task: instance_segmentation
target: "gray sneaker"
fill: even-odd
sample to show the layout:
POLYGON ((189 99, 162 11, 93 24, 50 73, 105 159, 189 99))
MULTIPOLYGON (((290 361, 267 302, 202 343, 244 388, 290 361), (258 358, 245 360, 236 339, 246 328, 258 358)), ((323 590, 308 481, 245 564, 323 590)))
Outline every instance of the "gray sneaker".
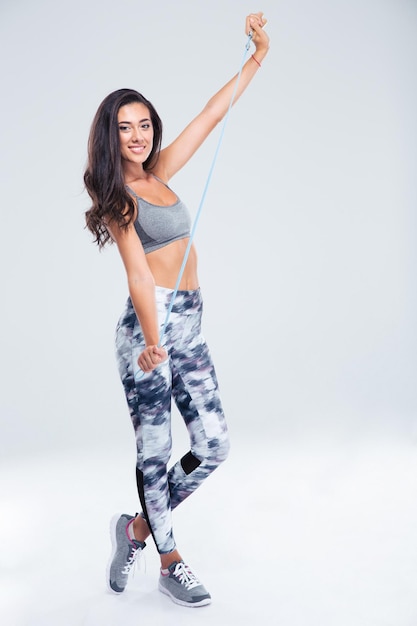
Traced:
POLYGON ((108 574, 107 579, 110 590, 116 593, 122 593, 125 589, 130 571, 136 560, 146 544, 129 538, 127 531, 127 524, 135 517, 125 514, 113 516, 110 527, 112 546, 112 552, 108 568, 108 574))
POLYGON ((174 602, 183 606, 198 607, 210 604, 211 600, 211 596, 190 569, 183 561, 178 562, 173 562, 168 569, 170 574, 163 574, 161 571, 159 582, 159 590, 163 593, 169 595, 174 602))

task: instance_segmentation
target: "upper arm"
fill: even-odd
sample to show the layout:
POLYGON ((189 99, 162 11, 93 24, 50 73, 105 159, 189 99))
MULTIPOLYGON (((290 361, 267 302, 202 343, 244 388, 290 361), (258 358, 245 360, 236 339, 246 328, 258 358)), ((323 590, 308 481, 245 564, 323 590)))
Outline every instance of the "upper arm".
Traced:
POLYGON ((162 179, 168 180, 186 164, 221 119, 213 108, 208 103, 198 116, 192 120, 175 140, 165 148, 161 150, 159 159, 155 171, 162 179))
POLYGON ((148 265, 143 248, 132 221, 125 230, 121 228, 116 224, 112 223, 108 228, 111 235, 117 246, 123 262, 126 271, 128 282, 131 285, 140 282, 145 282, 154 281, 148 265))
POLYGON ((133 306, 144 336, 146 345, 156 345, 159 340, 159 333, 158 318, 155 300, 155 284, 153 276, 149 268, 143 248, 132 222, 126 229, 122 229, 113 224, 109 227, 109 231, 117 245, 125 267, 127 275, 129 292, 133 306))

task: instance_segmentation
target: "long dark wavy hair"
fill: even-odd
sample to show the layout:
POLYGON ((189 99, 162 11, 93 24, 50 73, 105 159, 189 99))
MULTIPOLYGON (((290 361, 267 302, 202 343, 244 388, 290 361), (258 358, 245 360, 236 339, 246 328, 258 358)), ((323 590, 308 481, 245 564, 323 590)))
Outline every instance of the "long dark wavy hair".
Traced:
POLYGON ((158 159, 162 140, 162 122, 153 105, 140 93, 131 89, 119 89, 109 94, 100 105, 93 120, 88 141, 88 160, 84 175, 84 183, 87 191, 92 201, 92 206, 85 213, 86 225, 95 237, 94 242, 101 248, 107 243, 112 243, 112 239, 106 227, 106 222, 115 221, 121 228, 126 228, 132 220, 135 210, 135 203, 131 196, 126 190, 123 174, 119 137, 118 116, 119 109, 125 105, 137 102, 145 105, 149 110, 150 116, 154 131, 153 146, 148 158, 143 164, 144 170, 151 170, 155 165, 158 159))

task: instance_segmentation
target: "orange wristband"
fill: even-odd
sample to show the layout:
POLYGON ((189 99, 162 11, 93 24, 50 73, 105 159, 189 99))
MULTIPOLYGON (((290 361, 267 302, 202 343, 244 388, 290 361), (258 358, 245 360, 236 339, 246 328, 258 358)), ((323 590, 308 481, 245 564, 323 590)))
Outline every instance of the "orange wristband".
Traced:
POLYGON ((261 63, 257 60, 253 54, 251 56, 254 61, 256 62, 259 67, 261 67, 261 63))

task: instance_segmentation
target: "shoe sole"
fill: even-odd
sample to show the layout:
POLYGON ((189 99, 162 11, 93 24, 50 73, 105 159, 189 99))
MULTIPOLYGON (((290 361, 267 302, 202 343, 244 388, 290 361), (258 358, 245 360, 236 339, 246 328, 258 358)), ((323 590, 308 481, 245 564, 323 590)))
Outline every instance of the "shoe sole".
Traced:
POLYGON ((179 605, 192 608, 196 608, 208 605, 211 603, 211 598, 205 598, 198 602, 188 603, 185 601, 177 598, 166 588, 159 582, 158 586, 160 591, 166 595, 170 597, 173 602, 179 605))
POLYGON ((107 565, 106 574, 106 579, 107 587, 113 594, 120 595, 125 590, 117 591, 112 588, 110 582, 110 574, 111 564, 116 553, 117 548, 116 529, 117 524, 121 516, 120 514, 115 514, 112 518, 110 522, 110 536, 112 547, 111 554, 107 565))

